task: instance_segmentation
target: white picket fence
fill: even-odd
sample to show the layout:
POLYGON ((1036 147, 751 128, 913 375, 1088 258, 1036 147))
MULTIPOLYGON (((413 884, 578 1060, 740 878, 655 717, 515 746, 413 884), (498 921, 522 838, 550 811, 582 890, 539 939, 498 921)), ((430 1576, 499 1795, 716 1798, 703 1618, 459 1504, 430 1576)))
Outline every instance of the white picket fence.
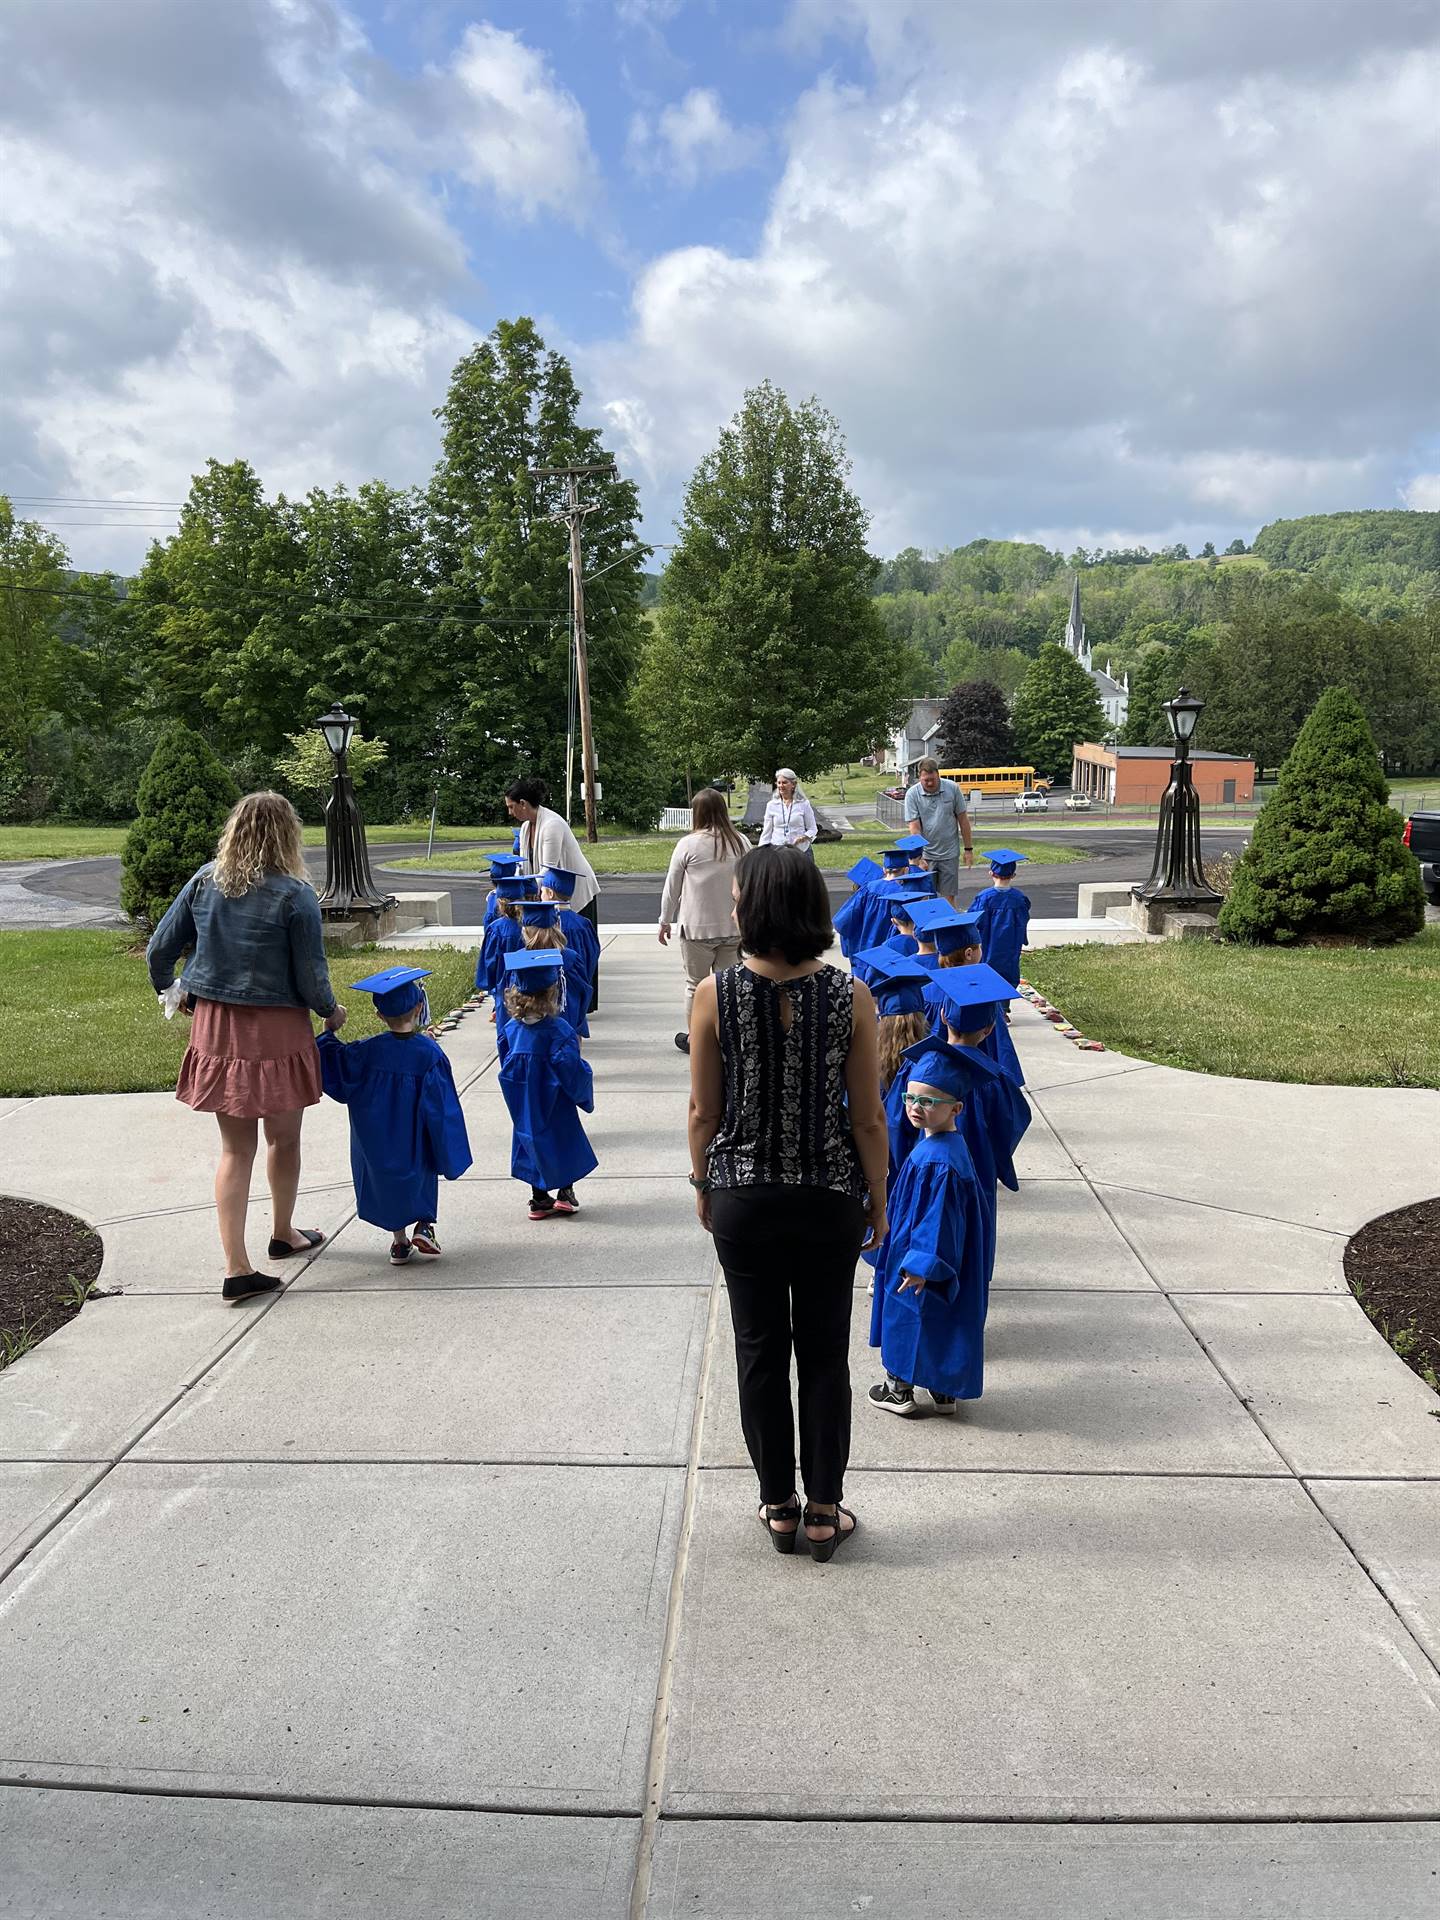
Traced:
POLYGON ((687 807, 668 807, 662 810, 659 823, 658 832, 678 832, 687 833, 692 830, 692 809, 687 807))

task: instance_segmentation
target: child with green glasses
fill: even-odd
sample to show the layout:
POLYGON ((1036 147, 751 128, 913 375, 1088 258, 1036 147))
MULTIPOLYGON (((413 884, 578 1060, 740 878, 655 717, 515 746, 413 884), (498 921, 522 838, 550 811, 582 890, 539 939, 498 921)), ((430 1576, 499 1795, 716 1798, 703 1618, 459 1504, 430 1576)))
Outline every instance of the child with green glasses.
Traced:
POLYGON ((887 1379, 869 1389, 870 1405, 906 1418, 919 1412, 915 1387, 924 1387, 936 1412, 953 1415, 959 1399, 979 1398, 983 1388, 983 1334, 988 1303, 987 1226, 983 1198, 968 1148, 956 1125, 967 1095, 988 1063, 971 1051, 928 1039, 907 1050, 903 1060, 906 1115, 921 1135, 889 1193, 889 1231, 879 1253, 869 1342, 880 1349, 887 1379))

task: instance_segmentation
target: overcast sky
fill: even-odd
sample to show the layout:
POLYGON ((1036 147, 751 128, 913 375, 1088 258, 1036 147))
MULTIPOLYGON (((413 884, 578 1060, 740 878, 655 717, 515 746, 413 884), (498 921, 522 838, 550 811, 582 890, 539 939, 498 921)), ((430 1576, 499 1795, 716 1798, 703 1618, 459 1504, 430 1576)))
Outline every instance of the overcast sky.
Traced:
POLYGON ((649 538, 666 540, 687 476, 747 387, 767 377, 830 406, 847 433, 877 552, 1019 534, 1062 546, 1249 537, 1266 518, 1352 506, 1440 506, 1440 0, 527 0, 476 8, 433 0, 5 0, 0 13, 0 491, 63 531, 76 565, 133 567, 207 456, 249 458, 272 491, 427 476, 449 367, 498 318, 529 312, 573 361, 592 417, 641 486, 649 538), (69 502, 161 502, 137 511, 69 502))

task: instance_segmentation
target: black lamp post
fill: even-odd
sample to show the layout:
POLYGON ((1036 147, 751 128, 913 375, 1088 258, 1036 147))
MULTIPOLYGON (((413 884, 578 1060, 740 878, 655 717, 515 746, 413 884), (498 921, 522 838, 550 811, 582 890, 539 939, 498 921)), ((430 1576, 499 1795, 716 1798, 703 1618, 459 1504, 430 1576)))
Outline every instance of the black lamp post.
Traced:
POLYGON ((1147 882, 1132 889, 1132 897, 1146 906, 1184 908, 1219 906, 1221 898, 1204 880, 1200 841, 1199 804, 1189 760, 1191 741, 1204 704, 1182 687, 1175 698, 1163 706, 1175 742, 1176 756, 1172 764, 1170 781, 1161 800, 1155 855, 1147 882))
POLYGON ((371 875, 364 830, 347 765, 347 755, 356 722, 337 702, 317 723, 334 758, 333 788, 325 806, 326 843, 326 877, 319 901, 322 914, 337 919, 347 918, 356 910, 378 914, 396 905, 395 896, 380 893, 371 875))

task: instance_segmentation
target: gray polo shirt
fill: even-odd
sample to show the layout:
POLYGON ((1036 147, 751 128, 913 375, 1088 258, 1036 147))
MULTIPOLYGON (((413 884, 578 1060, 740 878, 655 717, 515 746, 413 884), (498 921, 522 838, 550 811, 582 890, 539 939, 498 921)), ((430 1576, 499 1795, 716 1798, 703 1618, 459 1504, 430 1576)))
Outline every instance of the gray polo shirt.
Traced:
POLYGON ((959 818, 968 811, 964 793, 951 781, 942 778, 934 795, 925 792, 918 781, 907 789, 904 804, 904 816, 907 823, 914 823, 927 842, 927 855, 933 859, 957 859, 960 852, 959 818))

